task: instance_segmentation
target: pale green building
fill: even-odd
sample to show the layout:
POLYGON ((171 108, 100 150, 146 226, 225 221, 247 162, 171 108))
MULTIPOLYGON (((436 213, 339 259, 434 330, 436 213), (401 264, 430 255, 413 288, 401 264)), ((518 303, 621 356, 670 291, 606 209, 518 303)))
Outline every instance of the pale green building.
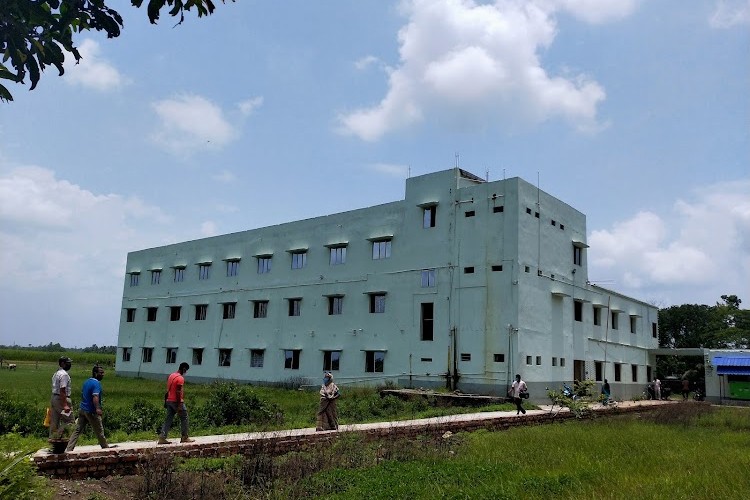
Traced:
POLYGON ((467 392, 504 394, 516 372, 526 380, 534 399, 544 399, 544 388, 579 379, 608 379, 618 398, 642 392, 655 361, 648 350, 658 347, 656 307, 588 283, 586 221, 582 213, 519 178, 488 182, 463 170, 453 169, 407 179, 404 199, 384 205, 128 253, 116 367, 119 375, 162 377, 183 361, 190 363, 190 380, 222 379, 268 384, 295 379, 317 386, 323 370, 331 370, 339 384, 379 384, 389 380, 401 386, 422 387, 449 386, 467 392))

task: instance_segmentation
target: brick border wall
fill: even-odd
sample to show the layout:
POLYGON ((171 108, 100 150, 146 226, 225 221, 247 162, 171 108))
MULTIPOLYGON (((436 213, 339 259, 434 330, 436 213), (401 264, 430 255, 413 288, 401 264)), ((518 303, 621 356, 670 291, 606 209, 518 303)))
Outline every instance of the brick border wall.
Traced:
MULTIPOLYGON (((446 432, 469 432, 481 429, 502 430, 514 427, 549 424, 576 418, 572 413, 564 410, 552 416, 547 410, 541 413, 529 411, 528 415, 520 418, 506 412, 501 416, 495 413, 459 415, 426 419, 373 424, 359 424, 343 426, 337 431, 317 432, 313 429, 302 429, 217 436, 210 442, 202 442, 157 446, 153 443, 144 443, 144 447, 104 449, 56 455, 40 449, 32 458, 40 474, 63 479, 101 478, 113 475, 138 475, 138 466, 160 457, 209 458, 262 453, 277 456, 293 451, 301 451, 335 439, 343 433, 357 434, 368 440, 390 437, 412 438, 427 434, 442 434, 446 432)), ((599 417, 648 411, 660 407, 635 405, 592 410, 592 415, 599 417)))

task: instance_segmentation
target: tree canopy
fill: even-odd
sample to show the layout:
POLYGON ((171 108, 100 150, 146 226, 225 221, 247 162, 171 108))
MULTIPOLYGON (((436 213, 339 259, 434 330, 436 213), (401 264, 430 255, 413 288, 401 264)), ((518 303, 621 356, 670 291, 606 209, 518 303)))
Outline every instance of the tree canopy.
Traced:
MULTIPOLYGON (((74 34, 92 30, 106 33, 108 38, 119 37, 124 21, 119 13, 105 4, 105 0, 1 0, 0 5, 0 53, 2 57, 0 64, 0 79, 24 84, 28 75, 31 91, 36 87, 45 68, 53 65, 60 75, 64 75, 65 52, 72 54, 77 63, 82 58, 73 39, 74 34)), ((179 18, 178 24, 184 22, 184 13, 194 9, 199 17, 212 14, 216 8, 213 0, 148 0, 147 14, 151 24, 156 24, 164 7, 169 7, 168 15, 179 18)), ((12 93, 0 82, 0 102, 13 100, 12 93)), ((131 4, 139 9, 145 0, 131 0, 131 4)))

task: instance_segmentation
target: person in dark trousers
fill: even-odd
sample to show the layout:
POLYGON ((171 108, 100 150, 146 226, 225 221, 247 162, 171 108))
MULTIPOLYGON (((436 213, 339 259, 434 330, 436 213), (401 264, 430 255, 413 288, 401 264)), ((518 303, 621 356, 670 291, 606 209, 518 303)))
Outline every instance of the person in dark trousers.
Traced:
POLYGON ((181 426, 181 443, 190 443, 195 441, 189 437, 188 416, 187 409, 184 400, 184 375, 189 369, 189 364, 183 361, 179 366, 178 371, 173 373, 168 377, 166 399, 165 397, 166 418, 157 442, 159 444, 172 444, 167 438, 172 425, 175 414, 179 414, 181 426))
POLYGON ((92 370, 92 377, 85 381, 82 388, 82 398, 78 415, 76 428, 70 438, 65 451, 68 452, 73 451, 80 435, 85 429, 87 425, 91 426, 98 441, 101 448, 113 448, 117 445, 109 445, 104 435, 102 419, 102 412, 103 392, 101 382, 105 373, 104 369, 98 365, 95 365, 92 370))
POLYGON ((52 392, 50 404, 50 417, 49 436, 50 440, 57 440, 61 439, 66 425, 72 423, 73 419, 71 413, 72 409, 71 392, 71 379, 68 373, 72 366, 72 360, 68 357, 64 356, 59 358, 58 363, 59 369, 53 374, 52 381, 52 392))
POLYGON ((690 383, 689 379, 686 378, 682 380, 682 392, 683 400, 687 402, 688 398, 690 390, 690 383))
POLYGON ((603 403, 608 403, 611 396, 611 392, 610 385, 607 379, 604 379, 604 382, 601 389, 601 393, 603 397, 603 403))
POLYGON ((528 389, 526 384, 521 378, 520 374, 516 374, 515 379, 509 391, 509 395, 512 397, 517 408, 517 415, 521 414, 521 413, 525 415, 526 411, 522 406, 522 399, 521 394, 526 393, 528 389))

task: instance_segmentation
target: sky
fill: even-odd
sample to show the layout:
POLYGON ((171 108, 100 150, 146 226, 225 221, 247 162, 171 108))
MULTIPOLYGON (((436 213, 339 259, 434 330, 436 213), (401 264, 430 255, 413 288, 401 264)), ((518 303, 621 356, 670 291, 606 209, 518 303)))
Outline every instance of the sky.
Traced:
POLYGON ((0 344, 116 345, 127 252, 403 200, 405 178, 458 166, 491 181, 519 176, 586 214, 590 281, 661 307, 691 303, 714 305, 723 293, 739 295, 745 309, 750 303, 750 0, 541 0, 484 2, 467 0, 243 1, 218 5, 213 16, 199 19, 191 12, 180 26, 164 12, 158 25, 149 25, 145 10, 114 1, 126 23, 119 38, 109 39, 92 32, 73 38, 84 58, 77 66, 69 61, 63 76, 48 68, 36 89, 5 83, 16 99, 0 108, 0 344))

